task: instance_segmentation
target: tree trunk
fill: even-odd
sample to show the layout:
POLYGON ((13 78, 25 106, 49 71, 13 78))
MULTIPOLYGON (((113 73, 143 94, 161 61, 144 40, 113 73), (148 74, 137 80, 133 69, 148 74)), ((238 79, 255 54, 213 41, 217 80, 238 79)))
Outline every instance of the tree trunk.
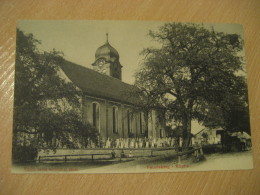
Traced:
POLYGON ((184 146, 186 147, 190 145, 191 133, 191 116, 190 114, 186 114, 183 126, 184 127, 183 132, 184 146))
POLYGON ((184 132, 183 136, 184 140, 184 146, 189 147, 191 143, 190 144, 191 136, 191 129, 192 113, 193 101, 191 98, 188 103, 188 107, 185 113, 184 126, 184 132))

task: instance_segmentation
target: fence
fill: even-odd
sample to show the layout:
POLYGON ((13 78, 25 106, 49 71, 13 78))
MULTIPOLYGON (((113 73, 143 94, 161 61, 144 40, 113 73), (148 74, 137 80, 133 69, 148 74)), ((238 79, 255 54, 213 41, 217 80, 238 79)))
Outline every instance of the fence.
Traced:
POLYGON ((45 161, 62 161, 66 162, 70 160, 68 157, 75 157, 86 156, 90 156, 92 161, 94 161, 94 156, 107 156, 110 154, 78 154, 74 155, 58 155, 44 156, 40 156, 38 157, 38 161, 39 163, 45 161), (48 159, 50 158, 57 158, 55 159, 48 159), (56 159, 60 157, 61 157, 61 159, 56 159))
MULTIPOLYGON (((166 148, 144 148, 140 149, 136 148, 112 149, 112 152, 110 152, 111 150, 106 149, 103 151, 110 151, 106 153, 101 153, 81 154, 77 154, 55 155, 49 155, 39 156, 37 160, 39 162, 54 161, 56 162, 61 161, 66 163, 66 162, 75 160, 79 161, 80 160, 91 160, 92 162, 95 160, 107 160, 116 159, 115 150, 118 154, 119 152, 120 161, 124 158, 128 158, 149 157, 153 157, 162 155, 160 153, 166 151, 174 152, 176 153, 172 156, 178 156, 179 161, 181 161, 181 157, 186 154, 195 153, 195 156, 198 156, 199 154, 203 154, 202 147, 197 147, 190 150, 189 149, 191 148, 187 147, 170 147, 166 148), (86 158, 82 158, 78 159, 72 158, 74 157, 88 157, 86 158), (129 152, 128 156, 123 152, 129 152), (122 157, 122 152, 125 155, 123 156, 122 157), (113 151, 114 153, 114 157, 112 153, 113 151), (129 155, 132 154, 132 156, 129 155)), ((91 150, 94 151, 96 150, 91 150)))
POLYGON ((203 153, 202 146, 196 146, 198 147, 193 147, 193 149, 179 153, 179 151, 176 155, 178 156, 178 163, 181 164, 182 156, 189 154, 195 153, 194 154, 195 157, 200 157, 198 156, 203 155, 203 153))

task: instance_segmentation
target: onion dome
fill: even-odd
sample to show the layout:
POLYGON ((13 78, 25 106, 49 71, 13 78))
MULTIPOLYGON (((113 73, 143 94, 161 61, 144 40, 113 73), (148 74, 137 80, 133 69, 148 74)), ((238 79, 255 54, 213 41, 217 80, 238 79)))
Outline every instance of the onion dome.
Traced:
POLYGON ((96 60, 98 60, 100 58, 104 58, 108 60, 112 58, 114 58, 119 59, 119 55, 118 51, 109 44, 108 39, 108 34, 105 35, 107 35, 107 39, 106 43, 97 49, 95 55, 96 60))

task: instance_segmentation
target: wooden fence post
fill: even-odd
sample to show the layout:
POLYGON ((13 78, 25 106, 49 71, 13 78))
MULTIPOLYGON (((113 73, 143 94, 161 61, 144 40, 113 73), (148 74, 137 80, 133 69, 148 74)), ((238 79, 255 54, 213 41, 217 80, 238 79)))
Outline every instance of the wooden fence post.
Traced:
POLYGON ((63 156, 65 157, 64 160, 66 163, 67 159, 67 155, 63 156))
POLYGON ((38 160, 40 164, 40 162, 41 156, 39 156, 38 160))
POLYGON ((94 161, 94 154, 92 154, 92 161, 94 161))

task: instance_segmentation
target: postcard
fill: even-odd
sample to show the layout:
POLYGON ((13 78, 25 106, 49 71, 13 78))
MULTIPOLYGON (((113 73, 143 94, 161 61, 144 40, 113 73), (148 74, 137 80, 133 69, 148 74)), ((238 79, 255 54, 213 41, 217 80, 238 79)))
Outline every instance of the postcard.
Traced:
POLYGON ((17 26, 13 133, 12 148, 12 173, 131 173, 197 171, 253 169, 253 167, 245 56, 244 47, 243 27, 237 24, 183 23, 171 21, 79 21, 19 20, 17 26))

